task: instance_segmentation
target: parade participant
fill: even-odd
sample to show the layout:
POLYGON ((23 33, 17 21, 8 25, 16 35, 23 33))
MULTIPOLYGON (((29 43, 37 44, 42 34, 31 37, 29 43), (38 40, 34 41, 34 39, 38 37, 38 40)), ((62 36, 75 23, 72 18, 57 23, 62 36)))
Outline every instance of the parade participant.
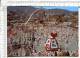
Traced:
POLYGON ((75 55, 76 56, 78 56, 79 53, 78 50, 76 50, 75 55))
POLYGON ((55 50, 53 53, 53 56, 57 56, 57 52, 55 50))
POLYGON ((38 56, 38 52, 37 54, 36 50, 33 50, 32 52, 32 56, 38 56))
POLYGON ((70 54, 71 57, 73 53, 72 51, 69 52, 70 54))
POLYGON ((61 49, 58 49, 57 54, 57 56, 63 56, 63 52, 62 54, 61 49))
POLYGON ((66 56, 66 52, 63 48, 61 51, 63 56, 66 56))
POLYGON ((54 56, 54 53, 51 51, 49 51, 48 56, 54 56))
POLYGON ((32 56, 32 51, 31 46, 30 48, 27 44, 25 47, 25 49, 26 55, 24 56, 32 56))
POLYGON ((23 44, 22 46, 21 44, 21 47, 18 51, 18 56, 25 56, 26 55, 26 51, 23 44))
POLYGON ((72 55, 76 57, 78 56, 78 50, 75 50, 72 55))
POLYGON ((66 52, 66 56, 70 56, 69 52, 67 50, 66 52))
POLYGON ((38 56, 42 56, 42 54, 40 50, 38 53, 38 56))
POLYGON ((72 56, 75 56, 75 51, 73 51, 72 56))

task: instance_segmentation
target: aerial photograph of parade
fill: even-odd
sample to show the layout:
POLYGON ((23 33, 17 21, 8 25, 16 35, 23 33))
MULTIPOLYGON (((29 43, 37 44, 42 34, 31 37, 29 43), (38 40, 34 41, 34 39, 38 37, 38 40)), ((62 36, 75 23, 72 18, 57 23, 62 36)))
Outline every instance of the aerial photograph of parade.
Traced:
POLYGON ((7 9, 7 56, 10 57, 47 57, 45 56, 50 57, 78 57, 79 55, 79 49, 78 40, 79 42, 78 35, 78 7, 76 6, 8 6, 7 9))

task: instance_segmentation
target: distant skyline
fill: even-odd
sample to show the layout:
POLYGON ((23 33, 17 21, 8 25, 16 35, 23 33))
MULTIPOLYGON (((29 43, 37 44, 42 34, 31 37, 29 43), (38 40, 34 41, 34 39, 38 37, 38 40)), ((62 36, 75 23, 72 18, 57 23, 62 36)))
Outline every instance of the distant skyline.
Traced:
POLYGON ((62 9, 72 11, 78 11, 78 7, 76 6, 36 6, 34 7, 39 8, 50 9, 62 9))

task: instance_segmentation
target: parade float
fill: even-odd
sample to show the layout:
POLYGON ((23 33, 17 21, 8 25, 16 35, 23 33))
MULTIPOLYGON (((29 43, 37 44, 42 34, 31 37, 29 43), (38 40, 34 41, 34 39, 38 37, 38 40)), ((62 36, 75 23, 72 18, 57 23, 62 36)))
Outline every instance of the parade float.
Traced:
POLYGON ((57 33, 56 32, 52 32, 51 34, 51 38, 48 39, 45 44, 45 47, 47 51, 57 51, 59 48, 58 43, 56 37, 57 37, 57 33))

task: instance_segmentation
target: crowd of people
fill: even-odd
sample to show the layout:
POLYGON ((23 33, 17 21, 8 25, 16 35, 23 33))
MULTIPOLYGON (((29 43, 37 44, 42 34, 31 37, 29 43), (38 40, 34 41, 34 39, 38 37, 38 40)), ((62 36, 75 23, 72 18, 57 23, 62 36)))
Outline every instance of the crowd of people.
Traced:
POLYGON ((78 55, 78 51, 72 52, 73 51, 62 50, 58 49, 58 51, 37 51, 34 49, 33 48, 31 52, 30 47, 25 47, 23 44, 20 48, 13 50, 15 51, 9 52, 11 53, 7 55, 10 57, 15 57, 19 56, 23 57, 28 56, 59 56, 57 57, 62 56, 73 56, 77 57, 78 55))
MULTIPOLYGON (((46 51, 45 46, 44 49, 39 51, 39 49, 38 51, 36 47, 38 46, 39 47, 41 43, 42 42, 43 42, 42 38, 38 37, 40 38, 35 38, 34 34, 33 36, 32 34, 33 37, 28 39, 27 35, 28 36, 30 36, 25 33, 26 32, 21 31, 24 29, 18 27, 18 28, 15 29, 13 25, 12 26, 8 26, 8 55, 9 57, 12 56, 10 57, 14 56, 12 57, 19 56, 24 56, 22 57, 27 56, 78 56, 78 50, 74 51, 70 51, 63 49, 59 48, 58 51, 46 51)), ((45 42, 44 40, 44 43, 42 44, 44 47, 45 42)))

